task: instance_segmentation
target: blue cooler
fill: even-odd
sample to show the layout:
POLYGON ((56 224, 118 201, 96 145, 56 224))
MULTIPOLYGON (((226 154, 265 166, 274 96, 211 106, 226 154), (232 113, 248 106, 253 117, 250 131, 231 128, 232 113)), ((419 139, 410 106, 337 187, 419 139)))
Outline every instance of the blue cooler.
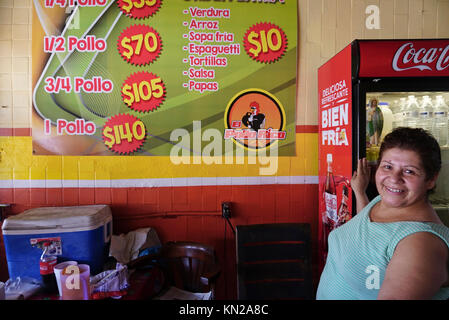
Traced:
POLYGON ((9 217, 3 222, 2 228, 9 274, 10 278, 23 277, 30 277, 40 281, 39 261, 43 250, 37 245, 46 241, 51 241, 54 245, 54 253, 58 259, 58 263, 63 261, 74 260, 81 264, 89 264, 91 276, 95 275, 103 271, 103 266, 108 257, 112 231, 112 215, 109 205, 89 205, 87 206, 59 207, 46 207, 31 209, 17 215, 9 217))

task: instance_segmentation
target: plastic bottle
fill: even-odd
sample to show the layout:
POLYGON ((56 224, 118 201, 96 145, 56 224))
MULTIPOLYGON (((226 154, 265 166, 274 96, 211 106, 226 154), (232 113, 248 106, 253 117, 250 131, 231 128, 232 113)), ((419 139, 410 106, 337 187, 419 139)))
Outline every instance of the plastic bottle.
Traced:
POLYGON ((392 129, 399 127, 398 122, 402 118, 400 109, 399 100, 394 100, 390 107, 391 111, 392 111, 393 117, 392 129))
POLYGON ((388 105, 390 105, 390 108, 393 114, 398 111, 399 107, 399 100, 395 99, 396 100, 392 100, 394 101, 388 105))
POLYGON ((433 116, 433 124, 432 133, 435 138, 438 142, 440 146, 444 146, 448 144, 448 109, 449 109, 441 95, 437 95, 433 111, 434 118, 433 116))
POLYGON ((405 112, 404 121, 403 125, 407 127, 416 128, 416 126, 417 128, 419 107, 415 96, 413 95, 408 96, 405 112))
POLYGON ((387 102, 379 102, 379 107, 381 110, 383 118, 383 122, 382 129, 380 135, 380 140, 378 145, 380 145, 380 141, 381 142, 385 136, 385 135, 392 131, 393 128, 394 116, 387 102))
POLYGON ((57 286, 56 279, 54 271, 54 267, 57 263, 57 257, 50 254, 51 242, 47 242, 43 243, 43 252, 40 258, 40 271, 43 287, 44 292, 49 293, 55 293, 58 291, 57 286))
POLYGON ((433 123, 433 107, 431 99, 429 96, 425 95, 426 96, 423 96, 421 105, 419 106, 417 127, 419 127, 430 132, 432 131, 433 123))
POLYGON ((406 99, 405 97, 400 98, 397 114, 396 112, 394 116, 395 125, 394 128, 400 127, 404 126, 404 121, 406 114, 406 110, 407 106, 406 99))

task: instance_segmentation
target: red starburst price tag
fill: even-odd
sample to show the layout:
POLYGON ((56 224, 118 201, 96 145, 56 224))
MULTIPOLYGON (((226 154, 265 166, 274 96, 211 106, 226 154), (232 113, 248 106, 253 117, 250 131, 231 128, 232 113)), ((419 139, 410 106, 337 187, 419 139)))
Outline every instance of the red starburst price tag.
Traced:
POLYGON ((146 18, 151 16, 158 11, 162 3, 162 0, 118 0, 117 3, 120 9, 126 16, 137 19, 141 19, 146 18))
POLYGON ((106 146, 113 152, 126 155, 136 151, 142 146, 146 136, 146 129, 144 123, 138 118, 129 114, 118 114, 108 119, 102 130, 103 140, 106 146))
POLYGON ((287 38, 283 30, 276 25, 269 23, 258 23, 249 28, 245 34, 244 39, 244 46, 247 53, 252 59, 262 63, 269 63, 274 62, 281 58, 285 52, 287 47, 287 38))
POLYGON ((162 47, 162 42, 160 37, 156 30, 147 25, 133 25, 123 30, 118 39, 117 47, 120 54, 124 60, 134 65, 138 65, 139 66, 148 64, 154 61, 160 54, 162 47))
POLYGON ((123 100, 128 107, 135 111, 144 112, 152 111, 159 107, 165 98, 165 87, 161 78, 149 72, 138 72, 129 76, 124 83, 121 90, 123 100))

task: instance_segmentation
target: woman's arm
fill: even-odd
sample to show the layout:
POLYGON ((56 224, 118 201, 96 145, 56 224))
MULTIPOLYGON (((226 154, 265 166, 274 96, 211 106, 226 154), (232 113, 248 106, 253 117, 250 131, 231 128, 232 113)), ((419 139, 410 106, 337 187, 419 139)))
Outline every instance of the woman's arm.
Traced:
POLYGON ((408 236, 399 242, 387 267, 385 277, 379 292, 378 299, 386 300, 424 299, 431 299, 443 284, 447 283, 449 277, 447 268, 449 256, 447 245, 437 236, 428 232, 420 232, 408 236))
POLYGON ((356 207, 357 213, 361 211, 369 202, 368 195, 367 197, 366 190, 369 184, 370 174, 370 169, 367 163, 366 158, 358 159, 358 163, 357 170, 353 174, 351 181, 351 187, 355 195, 356 199, 356 207))

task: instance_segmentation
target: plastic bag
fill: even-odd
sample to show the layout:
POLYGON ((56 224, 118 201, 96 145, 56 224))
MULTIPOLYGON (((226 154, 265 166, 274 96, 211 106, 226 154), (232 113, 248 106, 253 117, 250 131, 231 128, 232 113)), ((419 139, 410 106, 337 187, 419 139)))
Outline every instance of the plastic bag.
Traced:
POLYGON ((5 294, 7 300, 20 300, 27 299, 35 293, 42 288, 42 284, 37 280, 33 278, 23 277, 24 278, 18 277, 14 279, 8 279, 5 285, 5 294))
POLYGON ((91 278, 90 282, 91 290, 91 295, 92 299, 101 299, 110 297, 113 298, 120 298, 127 293, 127 289, 129 288, 128 272, 127 267, 117 262, 115 270, 108 270, 100 273, 91 278))

